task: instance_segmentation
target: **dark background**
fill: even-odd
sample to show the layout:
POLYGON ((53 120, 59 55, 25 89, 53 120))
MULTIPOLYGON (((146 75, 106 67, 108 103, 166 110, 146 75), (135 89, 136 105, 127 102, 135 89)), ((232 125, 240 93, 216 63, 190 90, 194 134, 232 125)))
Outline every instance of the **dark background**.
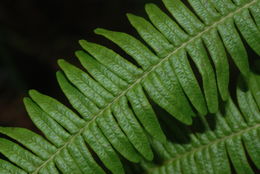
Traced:
MULTIPOLYGON (((81 49, 77 40, 84 39, 104 45, 127 57, 123 51, 109 41, 100 36, 93 34, 94 29, 100 27, 129 33, 138 38, 138 36, 134 29, 130 25, 125 14, 130 12, 142 16, 146 17, 144 7, 145 3, 153 2, 164 9, 161 0, 48 0, 0 0, 0 126, 12 126, 25 127, 37 131, 27 115, 22 102, 23 97, 27 96, 28 89, 36 89, 43 93, 56 98, 63 103, 68 104, 57 83, 55 73, 59 69, 57 65, 57 59, 62 58, 78 66, 80 66, 74 55, 75 50, 81 49)), ((251 68, 256 70, 260 74, 260 61, 255 62, 259 58, 245 42, 243 42, 248 52, 251 68)), ((239 73, 231 60, 230 65, 230 81, 231 95, 235 95, 236 80, 239 73)), ((182 1, 187 4, 186 0, 182 1)), ((193 72, 198 75, 197 71, 193 72)))
MULTIPOLYGON (((110 42, 103 38, 94 34, 93 30, 98 27, 119 31, 127 32, 138 37, 136 33, 127 20, 125 14, 129 12, 143 16, 145 16, 144 8, 144 4, 150 2, 155 2, 162 7, 160 0, 60 0, 0 0, 0 126, 10 126, 25 127, 38 132, 27 115, 22 102, 23 97, 27 96, 28 89, 36 89, 41 92, 56 98, 63 103, 67 104, 67 100, 62 93, 56 81, 55 72, 59 69, 56 62, 60 58, 66 59, 70 62, 79 66, 78 62, 74 55, 74 51, 81 49, 77 40, 85 39, 105 45, 113 49, 122 54, 124 53, 110 42)), ((260 61, 253 63, 257 56, 245 43, 249 54, 251 65, 260 67, 260 61)), ((231 68, 231 87, 234 88, 235 84, 234 80, 239 74, 231 68)), ((260 74, 260 68, 255 68, 260 74)))
POLYGON ((61 101, 66 103, 66 99, 61 92, 55 78, 55 72, 59 69, 56 62, 58 58, 63 58, 77 65, 78 63, 74 55, 74 51, 80 48, 77 40, 84 39, 106 45, 114 49, 118 49, 108 41, 101 37, 94 34, 93 30, 98 27, 127 32, 134 35, 136 34, 128 22, 125 14, 129 12, 140 15, 145 16, 144 8, 144 4, 148 2, 159 2, 155 0, 65 0, 61 1, 55 0, 50 1, 34 0, 0 0, 0 126, 13 126, 24 127, 36 130, 26 113, 22 101, 23 97, 26 96, 29 89, 36 89, 61 101))

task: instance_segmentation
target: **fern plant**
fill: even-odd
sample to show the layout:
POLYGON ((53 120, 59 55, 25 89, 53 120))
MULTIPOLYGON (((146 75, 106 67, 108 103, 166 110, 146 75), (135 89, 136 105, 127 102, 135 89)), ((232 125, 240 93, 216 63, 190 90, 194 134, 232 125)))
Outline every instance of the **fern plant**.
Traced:
POLYGON ((29 90, 29 96, 24 99, 25 106, 32 121, 41 131, 45 137, 23 128, 0 127, 0 133, 6 136, 0 139, 0 151, 6 158, 0 160, 0 173, 13 174, 37 173, 44 174, 56 174, 60 173, 71 174, 101 174, 106 173, 121 174, 125 173, 184 174, 227 174, 235 171, 240 174, 250 174, 260 168, 260 76, 253 71, 244 45, 248 44, 260 56, 260 0, 188 0, 191 9, 179 0, 162 0, 171 17, 154 4, 147 4, 145 8, 150 21, 132 14, 127 15, 130 22, 147 45, 126 33, 111 31, 103 29, 96 29, 95 33, 106 37, 125 51, 134 60, 128 61, 112 50, 101 45, 82 40, 80 44, 84 50, 75 52, 85 71, 80 69, 64 60, 59 60, 58 63, 62 71, 57 72, 57 80, 62 90, 75 110, 75 112, 54 99, 35 90, 29 90), (236 89, 230 88, 229 82, 231 61, 235 64, 240 73, 236 89))

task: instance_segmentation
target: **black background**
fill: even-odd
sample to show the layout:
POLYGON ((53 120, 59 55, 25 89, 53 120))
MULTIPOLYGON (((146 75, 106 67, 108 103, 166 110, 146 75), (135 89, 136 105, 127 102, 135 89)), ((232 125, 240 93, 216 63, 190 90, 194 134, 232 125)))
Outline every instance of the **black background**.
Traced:
POLYGON ((77 65, 78 62, 74 55, 74 51, 80 49, 78 42, 79 39, 85 39, 105 45, 111 48, 116 49, 115 45, 101 37, 94 34, 93 30, 98 27, 127 32, 136 36, 135 32, 130 25, 125 15, 129 12, 140 15, 145 16, 144 8, 144 4, 148 2, 158 2, 151 0, 65 0, 61 1, 55 0, 50 1, 42 0, 0 0, 0 126, 14 126, 25 127, 31 129, 35 128, 26 113, 22 102, 22 98, 27 95, 28 89, 36 89, 61 101, 66 103, 66 99, 61 92, 55 78, 55 72, 59 69, 56 62, 58 58, 62 58, 77 65))
MULTIPOLYGON (((75 50, 81 49, 77 40, 84 39, 104 45, 114 50, 127 58, 123 51, 109 41, 100 36, 94 35, 93 30, 99 27, 113 30, 126 32, 133 35, 141 40, 126 18, 126 13, 133 13, 147 18, 145 12, 144 7, 145 3, 153 2, 160 6, 164 10, 161 0, 60 0, 0 0, 0 126, 18 126, 36 130, 26 113, 22 101, 23 97, 27 96, 28 89, 36 89, 43 93, 56 98, 63 103, 68 104, 57 83, 55 73, 59 68, 56 63, 58 59, 62 58, 80 67, 78 62, 74 55, 75 50)), ((260 61, 254 61, 260 59, 244 41, 244 44, 248 52, 251 69, 255 70, 260 74, 260 61)), ((236 80, 239 73, 231 60, 230 63, 230 87, 231 95, 235 97, 235 92, 236 80)), ((194 68, 194 72, 200 81, 198 72, 194 68)), ((187 0, 182 1, 187 5, 187 0)))
MULTIPOLYGON (((129 12, 143 16, 146 16, 144 10, 144 4, 150 2, 154 2, 162 7, 162 3, 158 0, 64 0, 60 1, 56 0, 0 0, 0 126, 12 126, 25 127, 35 131, 39 132, 32 123, 27 115, 22 102, 23 97, 27 96, 28 89, 36 89, 61 101, 66 104, 68 104, 56 81, 55 72, 59 69, 56 62, 58 58, 63 58, 74 64, 80 66, 73 53, 80 48, 78 40, 83 39, 105 45, 113 49, 122 54, 124 53, 110 42, 103 38, 94 34, 93 30, 98 27, 119 31, 127 32, 138 37, 136 33, 127 20, 125 14, 129 12)), ((248 49, 250 64, 260 68, 260 61, 257 62, 257 66, 252 62, 259 57, 245 44, 248 49)), ((234 88, 235 84, 235 80, 238 74, 231 62, 231 87, 234 88)))

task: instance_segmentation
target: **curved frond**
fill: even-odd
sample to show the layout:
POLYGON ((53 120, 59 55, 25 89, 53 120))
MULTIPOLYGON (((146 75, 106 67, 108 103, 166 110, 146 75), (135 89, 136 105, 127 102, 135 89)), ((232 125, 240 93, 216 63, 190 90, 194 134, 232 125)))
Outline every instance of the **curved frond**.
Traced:
MULTIPOLYGON (((147 169, 147 173, 165 174, 180 173, 191 174, 189 173, 208 174, 212 173, 219 174, 231 174, 231 164, 237 173, 254 173, 252 166, 249 161, 252 161, 255 166, 259 169, 260 167, 260 139, 259 135, 260 127, 260 105, 257 104, 254 91, 255 85, 253 88, 247 89, 240 80, 240 85, 238 85, 237 90, 238 106, 233 102, 231 98, 225 103, 223 110, 206 119, 202 117, 191 128, 183 127, 183 125, 177 125, 173 122, 167 124, 173 128, 179 134, 174 136, 173 141, 163 144, 156 140, 152 140, 152 145, 161 160, 161 164, 153 164, 153 167, 147 169), (188 139, 189 143, 188 144, 180 143, 181 139, 188 139), (198 126, 205 130, 202 132, 196 130, 198 126)), ((258 76, 251 74, 252 78, 259 78, 259 74, 258 76)), ((142 166, 146 166, 146 160, 142 166)))
POLYGON ((108 170, 115 174, 124 174, 124 163, 122 157, 133 163, 141 163, 145 169, 149 166, 148 172, 155 173, 180 173, 185 170, 189 173, 230 173, 228 156, 238 173, 252 173, 245 154, 247 152, 255 164, 259 168, 259 118, 259 76, 253 75, 250 69, 247 52, 242 39, 259 55, 260 39, 260 0, 188 0, 194 13, 180 0, 162 0, 171 15, 170 17, 154 4, 147 4, 145 9, 151 22, 141 17, 131 14, 126 15, 130 22, 147 45, 125 33, 112 31, 104 29, 96 29, 95 33, 103 36, 112 41, 128 54, 137 64, 132 63, 110 49, 98 44, 80 40, 80 44, 84 50, 75 53, 85 70, 80 69, 64 60, 59 60, 58 63, 62 71, 57 72, 57 80, 62 90, 77 113, 62 104, 58 101, 35 90, 29 91, 29 97, 24 99, 25 105, 31 119, 44 135, 45 138, 28 130, 20 128, 0 128, 0 133, 4 134, 17 142, 13 142, 6 138, 0 138, 0 151, 11 163, 1 160, 0 169, 7 173, 37 173, 44 174, 69 173, 84 173, 103 174, 108 170), (154 103, 168 113, 168 120, 171 116, 179 121, 182 129, 172 121, 167 122, 174 131, 170 133, 180 132, 177 139, 185 139, 182 135, 187 131, 191 141, 186 144, 170 142, 166 137, 156 114, 154 103), (245 91, 244 82, 239 83, 237 91, 238 106, 233 102, 229 93, 229 59, 232 60, 242 75, 241 79, 247 81, 250 90, 245 91), (216 123, 214 130, 205 116, 211 114, 216 123), (155 156, 162 158, 165 162, 161 165, 151 163, 155 156), (205 126, 205 132, 198 132, 189 129, 198 126, 205 126), (218 95, 222 96, 220 101, 218 95))

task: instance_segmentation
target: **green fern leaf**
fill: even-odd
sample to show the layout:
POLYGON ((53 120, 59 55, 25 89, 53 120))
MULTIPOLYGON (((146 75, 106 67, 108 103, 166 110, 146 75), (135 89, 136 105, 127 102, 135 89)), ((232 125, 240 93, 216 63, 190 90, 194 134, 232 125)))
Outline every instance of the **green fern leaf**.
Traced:
MULTIPOLYGON (((260 106, 256 104, 253 92, 238 85, 237 92, 239 107, 235 105, 231 98, 226 103, 223 110, 218 112, 213 119, 206 119, 202 117, 199 120, 199 126, 205 129, 202 133, 196 130, 196 123, 190 128, 184 128, 184 131, 179 131, 179 135, 190 139, 189 145, 177 143, 181 140, 176 135, 174 141, 163 144, 156 140, 152 140, 153 147, 161 160, 161 164, 156 164, 151 168, 149 168, 147 173, 182 173, 179 171, 184 171, 184 173, 231 173, 231 163, 237 173, 254 173, 254 172, 249 163, 246 153, 247 153, 255 165, 259 170, 260 158, 259 160, 260 148, 259 134, 260 120, 260 114, 259 110, 260 106), (215 123, 211 124, 213 120, 215 123)), ((183 129, 183 125, 179 126, 173 121, 170 125, 177 127, 174 129, 183 129)))
POLYGON ((254 173, 249 164, 246 151, 256 167, 260 170, 260 143, 259 139, 260 105, 259 96, 260 80, 259 75, 254 74, 250 68, 247 52, 242 39, 259 55, 260 37, 260 0, 188 0, 194 11, 193 13, 181 0, 162 0, 172 17, 170 17, 154 4, 147 4, 145 9, 151 22, 141 17, 130 14, 126 15, 130 22, 148 46, 135 38, 125 33, 96 28, 95 33, 103 36, 112 41, 134 59, 137 65, 132 63, 110 49, 100 45, 83 40, 79 42, 84 50, 75 53, 86 72, 63 60, 57 61, 61 69, 57 74, 57 80, 62 90, 79 115, 56 100, 35 90, 29 90, 29 97, 24 99, 25 106, 31 119, 44 135, 45 138, 26 129, 0 127, 0 133, 6 135, 17 142, 4 138, 0 138, 0 152, 10 161, 0 160, 0 171, 4 173, 38 173, 45 174, 72 173, 79 174, 84 173, 103 174, 108 170, 114 174, 131 173, 137 173, 131 167, 127 169, 123 158, 142 168, 135 170, 150 173, 231 173, 230 161, 237 173, 254 173), (233 101, 229 89, 229 56, 241 74, 236 92, 237 102, 233 101), (158 110, 163 109, 163 114, 156 114, 157 110, 153 103, 159 106, 158 110), (219 94, 222 100, 217 99, 219 94))

